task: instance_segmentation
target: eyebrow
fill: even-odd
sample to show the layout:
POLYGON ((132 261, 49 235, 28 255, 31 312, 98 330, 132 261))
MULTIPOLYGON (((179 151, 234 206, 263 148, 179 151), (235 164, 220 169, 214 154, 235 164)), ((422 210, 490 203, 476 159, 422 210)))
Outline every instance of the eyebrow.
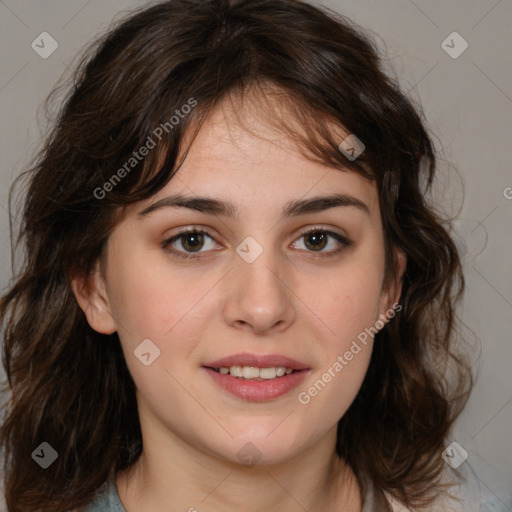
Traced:
MULTIPOLYGON (((233 203, 212 198, 199 196, 184 196, 179 194, 175 194, 164 198, 156 202, 139 212, 139 216, 145 216, 163 208, 185 208, 207 214, 239 218, 240 213, 236 205, 233 203)), ((286 204, 282 213, 283 218, 291 217, 323 211, 335 207, 353 207, 369 215, 370 211, 367 205, 359 199, 350 195, 344 194, 334 194, 326 196, 317 196, 307 199, 294 200, 287 203, 286 204)))

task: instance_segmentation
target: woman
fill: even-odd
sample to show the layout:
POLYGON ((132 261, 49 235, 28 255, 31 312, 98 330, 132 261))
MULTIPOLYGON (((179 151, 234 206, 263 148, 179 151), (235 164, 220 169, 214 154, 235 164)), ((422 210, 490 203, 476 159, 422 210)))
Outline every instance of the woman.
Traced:
POLYGON ((0 436, 5 451, 4 480, 9 511, 127 510, 131 511, 304 510, 446 510, 457 505, 454 473, 441 458, 453 423, 467 400, 472 378, 462 353, 457 352, 455 307, 464 286, 458 254, 443 222, 425 199, 437 168, 434 149, 420 113, 383 72, 373 42, 348 20, 328 10, 292 0, 204 1, 172 0, 139 11, 115 27, 85 55, 55 127, 28 178, 20 239, 27 252, 23 266, 0 305, 4 329, 4 364, 11 394, 0 436))

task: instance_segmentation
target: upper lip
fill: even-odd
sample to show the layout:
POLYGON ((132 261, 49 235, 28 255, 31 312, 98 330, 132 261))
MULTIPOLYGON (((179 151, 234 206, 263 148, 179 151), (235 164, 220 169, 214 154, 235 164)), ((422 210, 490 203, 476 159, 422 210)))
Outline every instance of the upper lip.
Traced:
POLYGON ((260 355, 248 353, 241 353, 229 356, 204 364, 203 366, 217 369, 222 367, 241 366, 249 366, 261 368, 278 367, 283 367, 298 370, 310 369, 307 365, 288 357, 282 355, 276 354, 260 355))

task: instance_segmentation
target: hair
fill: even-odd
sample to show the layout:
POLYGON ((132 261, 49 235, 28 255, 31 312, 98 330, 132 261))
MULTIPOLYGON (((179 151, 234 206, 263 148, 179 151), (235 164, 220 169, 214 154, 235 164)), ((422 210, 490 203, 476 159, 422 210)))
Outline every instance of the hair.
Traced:
POLYGON ((224 100, 243 101, 251 91, 264 118, 296 141, 304 157, 340 171, 354 171, 377 184, 385 241, 387 282, 396 276, 396 248, 404 251, 407 261, 400 300, 401 310, 376 336, 371 359, 361 390, 338 424, 337 453, 349 464, 363 487, 366 474, 381 495, 389 494, 410 507, 428 506, 440 493, 443 461, 439 455, 455 421, 466 402, 472 383, 470 368, 459 345, 457 307, 465 285, 458 253, 449 233, 448 222, 429 202, 438 159, 419 105, 415 105, 383 69, 383 61, 371 36, 345 17, 329 9, 294 0, 168 0, 130 13, 85 50, 73 75, 69 92, 33 165, 18 178, 27 180, 16 247, 23 245, 22 263, 0 301, 0 318, 4 335, 3 364, 6 373, 4 415, 0 430, 6 503, 10 512, 70 510, 87 504, 103 482, 135 462, 143 449, 133 381, 127 367, 117 333, 107 335, 96 332, 89 325, 71 290, 71 277, 89 274, 103 255, 109 235, 129 204, 149 198, 171 181, 208 114, 224 100), (341 127, 364 142, 364 152, 356 159, 346 157, 333 126, 341 127), (43 441, 57 450, 58 459, 44 471, 30 456, 43 441), (156 147, 140 158, 133 155, 151 140, 156 147), (190 132, 193 136, 180 161, 178 157, 190 132))

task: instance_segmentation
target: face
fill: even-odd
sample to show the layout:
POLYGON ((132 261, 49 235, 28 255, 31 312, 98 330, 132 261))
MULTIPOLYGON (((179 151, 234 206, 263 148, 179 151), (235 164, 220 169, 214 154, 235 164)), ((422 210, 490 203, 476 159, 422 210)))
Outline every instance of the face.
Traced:
POLYGON ((142 428, 166 433, 203 452, 236 462, 241 460, 240 449, 249 442, 256 446, 261 462, 276 463, 299 454, 332 433, 357 394, 367 370, 373 339, 368 335, 397 298, 382 287, 384 274, 384 242, 376 186, 356 173, 331 169, 303 158, 290 140, 271 130, 249 111, 247 115, 253 134, 236 125, 227 106, 215 111, 203 127, 178 174, 153 198, 131 206, 108 240, 104 277, 95 275, 96 293, 85 297, 74 283, 74 289, 92 327, 103 333, 118 331, 126 360, 136 386, 142 428), (196 201, 195 208, 171 206, 170 195, 189 199, 201 197, 232 205, 232 211, 211 211, 211 203, 196 201), (309 201, 338 194, 339 202, 309 201))

